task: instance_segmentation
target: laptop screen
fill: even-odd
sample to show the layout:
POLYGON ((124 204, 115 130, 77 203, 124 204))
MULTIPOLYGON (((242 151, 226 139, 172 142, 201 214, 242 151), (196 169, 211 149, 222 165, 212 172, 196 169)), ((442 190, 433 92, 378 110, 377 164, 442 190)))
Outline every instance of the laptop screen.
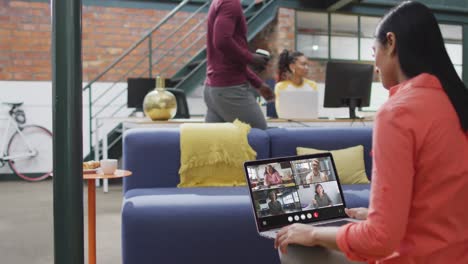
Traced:
POLYGON ((344 212, 345 204, 334 162, 331 153, 320 153, 322 154, 307 155, 263 160, 249 161, 244 164, 253 206, 259 231, 263 231, 288 225, 294 223, 308 223, 337 218, 346 217, 344 212))
POLYGON ((286 119, 314 119, 318 118, 319 102, 318 92, 311 89, 310 90, 298 89, 300 90, 294 88, 294 90, 288 90, 279 92, 276 105, 277 109, 278 117, 286 119))

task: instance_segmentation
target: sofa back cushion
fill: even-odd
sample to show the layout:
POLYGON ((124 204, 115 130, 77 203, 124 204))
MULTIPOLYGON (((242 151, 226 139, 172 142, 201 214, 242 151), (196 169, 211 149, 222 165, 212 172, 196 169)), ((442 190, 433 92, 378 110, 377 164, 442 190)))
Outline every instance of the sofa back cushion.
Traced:
POLYGON ((366 173, 369 178, 371 177, 372 160, 370 154, 372 147, 372 127, 308 127, 306 128, 276 128, 266 130, 270 138, 271 157, 293 156, 296 155, 296 147, 303 147, 321 149, 334 150, 352 147, 358 145, 364 145, 364 158, 366 173))
MULTIPOLYGON (((180 165, 180 132, 179 128, 138 128, 125 131, 123 142, 123 168, 132 171, 133 175, 124 180, 124 192, 137 188, 170 187, 176 187, 180 180, 178 172, 180 165)), ((257 129, 252 129, 247 137, 250 145, 257 153, 257 159, 264 159, 269 157, 270 151, 269 137, 264 131, 257 129)))

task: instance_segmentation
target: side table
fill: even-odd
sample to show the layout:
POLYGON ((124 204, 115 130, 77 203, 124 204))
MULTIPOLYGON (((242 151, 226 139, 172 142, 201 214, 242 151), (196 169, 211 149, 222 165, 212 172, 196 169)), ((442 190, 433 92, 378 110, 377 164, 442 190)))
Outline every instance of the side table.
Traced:
POLYGON ((114 174, 107 175, 100 173, 95 173, 83 174, 83 179, 87 180, 88 184, 88 257, 88 264, 96 264, 96 185, 95 183, 96 179, 110 179, 121 178, 126 177, 132 175, 132 172, 125 170, 116 170, 114 174))

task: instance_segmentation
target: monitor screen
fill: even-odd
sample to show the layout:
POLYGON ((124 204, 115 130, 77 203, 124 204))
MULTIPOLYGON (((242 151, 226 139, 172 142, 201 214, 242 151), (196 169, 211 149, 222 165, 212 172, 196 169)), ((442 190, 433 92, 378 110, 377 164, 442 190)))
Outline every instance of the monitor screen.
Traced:
POLYGON ((370 102, 371 87, 373 78, 374 66, 369 64, 352 63, 344 62, 328 62, 326 71, 325 90, 324 107, 348 107, 350 115, 349 118, 353 119, 357 118, 355 112, 356 107, 360 107, 369 106, 370 102))
POLYGON ((128 108, 135 108, 138 110, 142 110, 143 106, 143 101, 147 93, 155 88, 155 78, 128 78, 127 105, 128 108))

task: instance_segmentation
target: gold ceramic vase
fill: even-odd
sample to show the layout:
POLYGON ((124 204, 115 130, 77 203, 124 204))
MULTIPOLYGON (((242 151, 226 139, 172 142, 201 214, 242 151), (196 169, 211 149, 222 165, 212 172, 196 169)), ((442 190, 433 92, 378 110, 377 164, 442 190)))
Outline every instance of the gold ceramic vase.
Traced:
POLYGON ((177 104, 175 96, 170 92, 166 91, 164 87, 164 79, 160 77, 157 77, 156 82, 156 88, 145 96, 143 103, 143 109, 146 116, 150 118, 154 121, 161 120, 166 120, 170 119, 174 117, 177 111, 177 104))

